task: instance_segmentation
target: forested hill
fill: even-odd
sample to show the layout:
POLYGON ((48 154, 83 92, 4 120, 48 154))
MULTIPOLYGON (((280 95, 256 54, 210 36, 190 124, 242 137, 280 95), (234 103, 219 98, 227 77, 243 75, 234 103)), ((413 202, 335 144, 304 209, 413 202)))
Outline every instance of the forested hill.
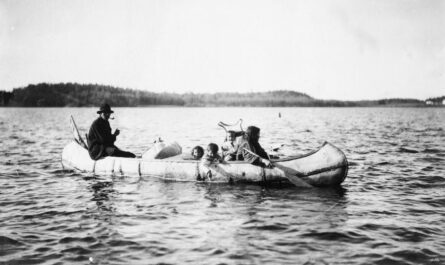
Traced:
POLYGON ((113 106, 129 106, 152 105, 184 105, 184 101, 182 100, 181 96, 173 94, 161 93, 161 94, 135 90, 118 88, 110 86, 91 84, 64 83, 54 84, 41 83, 36 85, 29 85, 24 88, 17 88, 12 91, 12 96, 9 100, 8 105, 13 106, 36 107, 52 107, 75 106, 79 107, 84 106, 99 106, 102 102, 107 102, 113 106))
POLYGON ((126 89, 103 85, 67 83, 53 84, 42 83, 35 85, 28 85, 27 87, 14 89, 12 92, 2 92, 3 105, 14 106, 34 107, 91 106, 98 106, 105 101, 113 106, 142 106, 161 105, 184 106, 296 106, 302 104, 308 104, 314 100, 306 94, 290 91, 279 91, 259 93, 230 93, 202 94, 188 93, 184 94, 166 93, 156 93, 138 90, 126 89))
POLYGON ((285 90, 266 92, 244 93, 214 93, 216 94, 204 93, 199 94, 191 93, 180 94, 172 93, 156 93, 138 90, 118 88, 111 86, 92 84, 62 83, 55 84, 40 83, 36 85, 29 85, 23 88, 17 88, 10 92, 0 91, 0 106, 43 107, 58 107, 71 106, 75 107, 92 106, 98 106, 104 102, 106 102, 113 106, 131 107, 142 106, 164 105, 177 106, 253 106, 268 107, 291 106, 411 106, 424 106, 426 102, 416 99, 386 99, 374 101, 353 101, 321 100, 315 99, 306 94, 294 91, 289 91, 285 90))

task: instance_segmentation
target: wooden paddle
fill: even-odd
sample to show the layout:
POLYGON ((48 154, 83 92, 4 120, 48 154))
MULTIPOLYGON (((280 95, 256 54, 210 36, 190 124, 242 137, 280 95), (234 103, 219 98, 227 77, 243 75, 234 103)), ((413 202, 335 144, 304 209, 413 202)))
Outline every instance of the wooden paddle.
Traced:
MULTIPOLYGON (((300 187, 311 187, 313 186, 309 184, 300 178, 304 176, 302 173, 294 169, 287 167, 281 165, 277 163, 273 163, 268 159, 265 160, 267 160, 275 167, 283 171, 287 179, 295 185, 295 186, 300 187)), ((243 148, 244 150, 252 155, 261 159, 265 159, 261 157, 257 154, 245 148, 243 148)))
POLYGON ((79 132, 76 124, 72 115, 69 117, 71 118, 70 121, 72 129, 72 131, 75 141, 79 144, 86 149, 88 149, 88 147, 87 145, 81 136, 79 132))

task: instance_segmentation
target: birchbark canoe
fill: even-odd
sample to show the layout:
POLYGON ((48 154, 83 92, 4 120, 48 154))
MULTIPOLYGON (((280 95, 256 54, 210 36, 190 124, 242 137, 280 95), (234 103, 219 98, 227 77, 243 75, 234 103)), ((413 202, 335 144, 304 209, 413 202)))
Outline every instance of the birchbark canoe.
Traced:
POLYGON ((309 185, 318 187, 337 186, 341 184, 347 176, 348 168, 348 162, 344 152, 326 141, 318 150, 303 155, 272 160, 276 168, 264 168, 241 161, 214 163, 206 165, 196 160, 187 160, 179 158, 156 159, 148 160, 140 158, 130 158, 108 157, 95 161, 90 158, 87 150, 76 142, 72 141, 62 151, 62 163, 64 168, 102 175, 137 175, 141 177, 154 177, 167 180, 182 181, 199 181, 223 183, 252 182, 256 183, 267 182, 289 182, 289 174, 302 180, 309 185))

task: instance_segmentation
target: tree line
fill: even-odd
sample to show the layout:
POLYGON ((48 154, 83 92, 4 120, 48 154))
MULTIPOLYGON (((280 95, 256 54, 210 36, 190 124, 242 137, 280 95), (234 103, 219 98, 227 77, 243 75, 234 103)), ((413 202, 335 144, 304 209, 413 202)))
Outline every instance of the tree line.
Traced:
POLYGON ((434 104, 441 105, 442 105, 443 101, 445 100, 445 96, 443 96, 441 97, 429 98, 425 101, 429 102, 428 101, 434 104))
POLYGON ((143 91, 128 89, 124 89, 111 86, 92 84, 62 83, 55 84, 41 83, 36 85, 32 84, 22 88, 17 88, 12 91, 12 97, 8 102, 10 106, 37 107, 60 107, 71 106, 75 107, 92 106, 97 106, 105 102, 109 103, 113 106, 134 106, 157 105, 174 105, 181 106, 186 104, 179 95, 168 93, 154 93, 143 91))
POLYGON ((41 83, 39 84, 31 84, 25 87, 13 89, 13 92, 0 91, 0 106, 41 107, 61 107, 70 106, 74 107, 97 106, 105 102, 113 106, 129 107, 162 105, 173 106, 246 106, 269 107, 311 107, 315 106, 328 107, 380 106, 423 106, 426 102, 415 99, 387 99, 368 101, 356 101, 322 100, 313 98, 307 94, 294 91, 284 90, 265 92, 239 93, 187 93, 183 94, 169 93, 156 93, 145 91, 130 89, 125 89, 112 86, 93 84, 61 83, 55 84, 41 83))

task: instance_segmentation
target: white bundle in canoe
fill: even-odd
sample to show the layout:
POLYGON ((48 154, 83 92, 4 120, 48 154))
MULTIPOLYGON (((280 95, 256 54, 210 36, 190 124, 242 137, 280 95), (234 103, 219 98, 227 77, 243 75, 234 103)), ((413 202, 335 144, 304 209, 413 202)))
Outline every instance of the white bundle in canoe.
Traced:
POLYGON ((159 142, 155 142, 153 146, 145 152, 142 155, 142 159, 146 160, 159 159, 163 159, 171 157, 182 154, 182 148, 178 143, 174 141, 175 142, 166 143, 161 141, 159 142))

